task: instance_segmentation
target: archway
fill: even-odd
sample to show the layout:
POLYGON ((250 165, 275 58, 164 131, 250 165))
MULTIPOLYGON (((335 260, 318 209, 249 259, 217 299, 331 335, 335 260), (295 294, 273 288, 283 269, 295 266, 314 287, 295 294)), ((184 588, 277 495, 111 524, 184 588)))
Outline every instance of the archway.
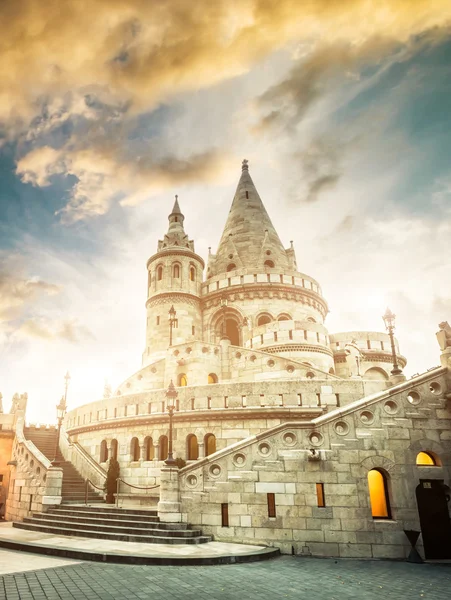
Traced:
POLYGON ((232 345, 236 346, 240 346, 240 333, 237 322, 233 319, 226 319, 226 335, 229 339, 232 345))
POLYGON ((426 559, 451 559, 451 525, 448 508, 449 497, 446 493, 446 489, 443 480, 420 480, 420 484, 416 487, 416 495, 425 555, 426 559))
POLYGON ((388 375, 382 368, 376 367, 372 367, 366 371, 363 377, 366 379, 380 381, 387 381, 388 379, 388 375))
POLYGON ((154 459, 154 448, 153 441, 152 437, 146 437, 144 443, 144 449, 145 453, 144 460, 146 461, 150 461, 154 459))
POLYGON ((131 439, 130 450, 130 457, 131 461, 135 462, 139 461, 140 457, 140 451, 139 440, 135 437, 131 439))
POLYGON ((205 456, 208 456, 216 452, 216 439, 214 435, 210 433, 205 435, 204 440, 204 444, 205 456))
POLYGON ((198 443, 196 435, 190 433, 187 437, 187 460, 197 460, 199 456, 199 450, 198 443))

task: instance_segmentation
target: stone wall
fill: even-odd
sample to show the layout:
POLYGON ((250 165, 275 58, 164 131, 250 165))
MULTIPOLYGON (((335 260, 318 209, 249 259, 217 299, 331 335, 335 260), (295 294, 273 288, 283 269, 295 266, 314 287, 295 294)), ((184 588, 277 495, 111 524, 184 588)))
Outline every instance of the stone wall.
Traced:
POLYGON ((451 473, 451 407, 446 395, 451 388, 446 368, 438 368, 383 392, 362 399, 309 421, 284 423, 247 439, 186 467, 180 473, 181 496, 183 519, 214 535, 216 540, 274 545, 281 548, 282 552, 319 556, 405 558, 409 548, 403 529, 420 529, 414 491, 420 478, 444 480, 449 486, 451 473), (386 475, 391 509, 391 519, 376 519, 371 516, 367 479, 368 470, 378 468, 386 475), (433 452, 442 466, 422 467, 416 465, 416 457, 419 451, 433 452), (318 507, 316 483, 324 484, 325 507, 318 507), (276 517, 268 517, 268 496, 275 493, 276 517), (228 507, 229 527, 222 527, 222 504, 228 507))

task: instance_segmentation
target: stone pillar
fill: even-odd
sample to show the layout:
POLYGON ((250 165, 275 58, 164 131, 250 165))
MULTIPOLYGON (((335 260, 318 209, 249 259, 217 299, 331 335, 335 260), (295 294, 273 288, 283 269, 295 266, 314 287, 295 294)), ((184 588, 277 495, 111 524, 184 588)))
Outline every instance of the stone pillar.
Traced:
POLYGON ((205 457, 205 446, 204 442, 199 442, 198 445, 198 458, 201 459, 205 457))
POLYGON ((229 352, 229 348, 231 344, 230 339, 226 338, 221 339, 219 344, 221 348, 221 376, 223 380, 230 379, 231 375, 230 370, 229 352))
POLYGON ((159 444, 155 444, 154 447, 154 461, 159 461, 159 444))
POLYGON ((174 467, 162 466, 160 474, 160 500, 158 504, 158 516, 161 522, 181 522, 181 510, 179 485, 178 468, 174 467))
POLYGON ((451 347, 447 347, 442 351, 440 356, 441 366, 446 367, 451 370, 451 347))
POLYGON ((146 444, 142 444, 140 447, 140 459, 141 461, 145 461, 146 459, 146 444))
POLYGON ((51 466, 47 471, 46 481, 44 494, 42 497, 42 503, 43 511, 45 512, 47 508, 53 506, 61 504, 62 500, 62 490, 63 472, 62 468, 51 466))

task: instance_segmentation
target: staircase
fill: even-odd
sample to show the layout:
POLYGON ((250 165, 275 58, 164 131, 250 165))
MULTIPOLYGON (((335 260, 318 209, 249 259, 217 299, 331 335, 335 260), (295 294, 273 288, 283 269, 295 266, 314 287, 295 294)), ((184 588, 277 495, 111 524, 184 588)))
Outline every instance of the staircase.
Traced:
MULTIPOLYGON (((65 460, 59 448, 55 457, 55 449, 57 430, 54 428, 44 429, 46 428, 24 427, 24 434, 25 438, 30 441, 51 461, 55 458, 58 462, 57 466, 63 469, 62 500, 63 504, 68 504, 72 503, 77 504, 85 503, 85 481, 72 464, 71 462, 65 460)), ((99 503, 103 502, 103 495, 99 492, 95 491, 90 487, 87 499, 89 503, 99 503)))
POLYGON ((30 517, 25 517, 22 522, 14 522, 13 527, 32 531, 57 535, 67 535, 115 541, 148 543, 157 544, 197 544, 211 542, 211 536, 204 536, 199 529, 191 529, 187 523, 160 523, 156 510, 144 510, 122 509, 92 506, 71 506, 63 505, 51 509, 44 513, 37 513, 30 517))

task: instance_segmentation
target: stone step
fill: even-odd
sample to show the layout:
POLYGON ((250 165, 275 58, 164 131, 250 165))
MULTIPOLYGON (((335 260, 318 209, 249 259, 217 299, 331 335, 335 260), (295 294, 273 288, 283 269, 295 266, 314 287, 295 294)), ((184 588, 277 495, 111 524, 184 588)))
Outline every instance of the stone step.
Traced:
POLYGON ((84 537, 129 542, 137 542, 157 544, 195 544, 206 543, 212 540, 211 536, 199 536, 187 538, 151 535, 131 535, 105 532, 88 529, 75 529, 67 527, 55 527, 47 525, 40 525, 22 522, 14 522, 13 527, 30 531, 60 535, 84 537))
MULTIPOLYGON (((107 505, 101 509, 96 507, 95 512, 99 513, 103 513, 121 515, 148 516, 158 516, 157 510, 151 509, 118 508, 111 505, 107 505)), ((87 512, 93 511, 89 506, 82 505, 70 508, 72 511, 87 512)), ((55 511, 57 512, 65 509, 58 507, 54 507, 56 508, 50 509, 53 513, 55 511)))
POLYGON ((77 506, 71 506, 69 509, 65 503, 58 508, 49 509, 46 514, 50 514, 57 518, 59 514, 72 517, 77 516, 82 519, 84 518, 88 519, 95 518, 101 519, 126 520, 131 520, 135 522, 145 522, 156 523, 160 521, 155 510, 150 514, 146 515, 131 513, 125 513, 118 512, 122 509, 112 510, 114 509, 102 510, 102 507, 86 507, 89 509, 85 511, 79 511, 77 506))
POLYGON ((159 522, 158 517, 150 517, 145 520, 134 520, 132 516, 128 515, 127 518, 114 518, 114 516, 108 516, 103 513, 99 513, 102 516, 92 516, 98 514, 93 512, 81 515, 74 511, 66 510, 68 511, 58 511, 55 513, 38 513, 31 515, 34 517, 49 520, 55 519, 81 523, 117 526, 122 527, 126 524, 132 527, 137 527, 146 529, 151 528, 166 530, 172 530, 189 529, 188 524, 184 523, 171 523, 159 522))
POLYGON ((155 526, 155 524, 150 523, 143 527, 143 524, 138 524, 128 521, 120 522, 120 525, 115 525, 108 523, 108 521, 100 523, 89 523, 77 521, 71 518, 55 519, 50 521, 41 515, 35 515, 32 517, 25 517, 23 522, 28 524, 48 526, 81 530, 89 529, 90 531, 105 532, 127 535, 145 535, 149 536, 189 538, 201 536, 202 532, 198 529, 163 529, 155 526))

